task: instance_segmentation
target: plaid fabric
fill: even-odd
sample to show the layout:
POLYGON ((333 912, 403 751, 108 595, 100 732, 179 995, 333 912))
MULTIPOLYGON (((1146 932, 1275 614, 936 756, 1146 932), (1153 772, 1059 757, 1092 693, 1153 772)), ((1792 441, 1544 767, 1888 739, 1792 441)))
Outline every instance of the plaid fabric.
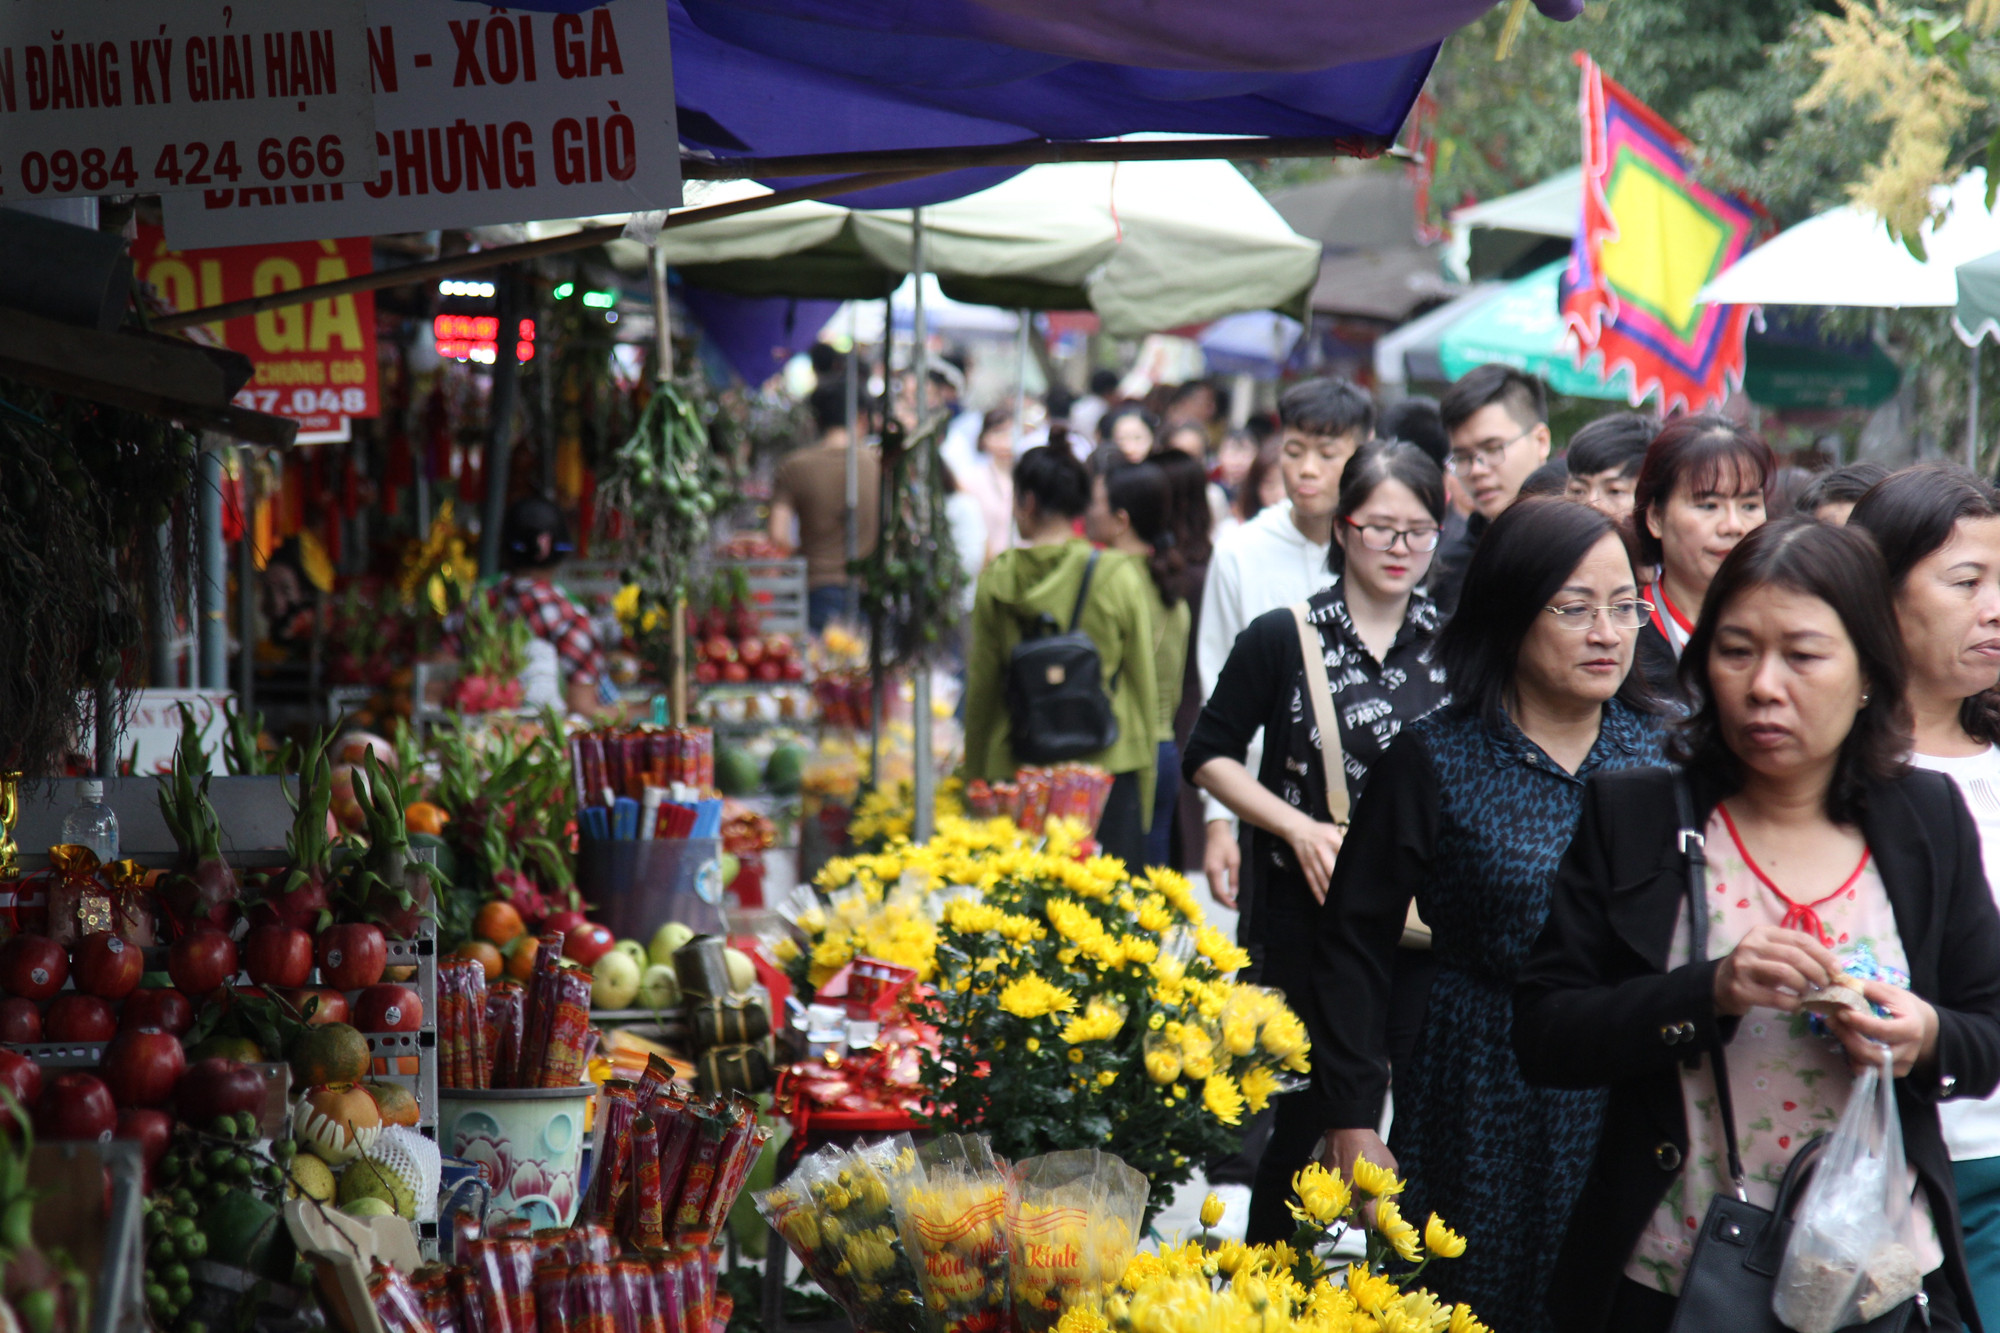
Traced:
MULTIPOLYGON (((600 695, 607 678, 605 659, 599 650, 587 615, 567 595, 547 581, 524 575, 510 575, 485 593, 490 603, 507 609, 527 623, 533 635, 554 645, 567 680, 600 684, 600 695)), ((458 653, 463 616, 455 614, 446 621, 444 646, 447 651, 458 653)))

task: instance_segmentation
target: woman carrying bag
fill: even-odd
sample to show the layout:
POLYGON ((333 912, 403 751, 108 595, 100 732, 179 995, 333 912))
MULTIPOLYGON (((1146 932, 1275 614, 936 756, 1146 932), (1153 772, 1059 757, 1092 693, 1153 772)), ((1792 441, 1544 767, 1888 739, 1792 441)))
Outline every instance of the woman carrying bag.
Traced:
MULTIPOLYGON (((1191 736, 1183 772, 1257 830, 1252 849, 1269 883, 1262 934, 1265 964, 1260 981, 1285 991, 1302 1013, 1311 987, 1313 925, 1347 821, 1351 801, 1364 788, 1371 768, 1403 726, 1431 711, 1447 699, 1443 670, 1431 660, 1439 613, 1422 587, 1446 512, 1442 473, 1414 444, 1396 442, 1365 445, 1342 471, 1335 515, 1331 586, 1301 604, 1260 615, 1238 638, 1191 736), (1262 727, 1267 738, 1260 773, 1253 777, 1244 763, 1250 738, 1262 727)), ((1285 1208, 1292 1174, 1306 1164, 1324 1123, 1310 1089, 1279 1097, 1272 1138, 1261 1159, 1252 1197, 1248 1234, 1252 1243, 1287 1239, 1296 1228, 1285 1208)), ((1430 978, 1427 952, 1398 961, 1398 1013, 1413 1036, 1430 978)))
POLYGON ((1516 984, 1514 1043, 1527 1078, 1546 1087, 1611 1089, 1597 1157, 1556 1261, 1548 1308, 1560 1333, 1772 1329, 1769 1279, 1744 1266, 1749 1231, 1774 1204, 1793 1157, 1841 1118, 1856 1074, 1890 1051, 1914 1205, 1903 1242, 1924 1278, 1922 1300, 1884 1327, 1975 1328, 1938 1101, 1986 1094, 2000 1078, 2000 920, 1985 884, 1976 827, 1947 778, 1909 769, 1904 657, 1880 555, 1862 532, 1797 518, 1758 528, 1720 565, 1683 658, 1682 679, 1696 706, 1676 744, 1687 768, 1611 774, 1592 783, 1557 881, 1550 917, 1516 984), (1868 1005, 1809 1017, 1800 1006, 1845 972, 1868 1005), (1735 1314, 1722 1325, 1694 1315, 1718 1297, 1735 1314), (1706 910, 1690 913, 1690 886, 1706 910))

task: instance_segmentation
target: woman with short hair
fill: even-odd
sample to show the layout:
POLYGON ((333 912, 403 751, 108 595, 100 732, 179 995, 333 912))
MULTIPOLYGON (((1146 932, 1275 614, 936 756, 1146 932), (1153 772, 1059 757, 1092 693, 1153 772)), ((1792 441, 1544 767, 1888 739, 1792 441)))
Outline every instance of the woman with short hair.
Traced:
POLYGON ((1561 1225, 1582 1185, 1596 1137, 1602 1095, 1528 1088, 1509 1045, 1512 982, 1546 915, 1552 879, 1592 774, 1661 762, 1661 726, 1632 661, 1646 611, 1622 537, 1602 513, 1569 500, 1533 497, 1505 509, 1487 528, 1469 565, 1457 611, 1437 643, 1453 704, 1409 725, 1374 768, 1343 844, 1317 928, 1316 979, 1339 979, 1316 987, 1311 1024, 1314 1069, 1326 1119, 1327 1157, 1348 1172, 1359 1157, 1402 1167, 1408 1182, 1402 1210, 1418 1220, 1434 1210, 1480 1241, 1465 1256, 1425 1272, 1441 1300, 1464 1301, 1496 1330, 1538 1328, 1552 1260, 1545 1237, 1561 1225), (1435 976, 1413 1054, 1392 1067, 1393 982, 1412 900, 1431 930, 1435 976), (1376 1132, 1394 1075, 1393 1157, 1376 1132))
MULTIPOLYGON (((1684 774, 1663 767, 1593 780, 1555 886, 1554 905, 1514 988, 1514 1045, 1528 1078, 1542 1087, 1610 1097, 1595 1163, 1556 1260, 1549 1306, 1558 1333, 1665 1333, 1680 1311, 1691 1260, 1718 1192, 1770 1209, 1794 1155, 1841 1120, 1856 1074, 1890 1057, 1915 1206, 1900 1240, 1924 1278, 1925 1311, 1897 1327, 1976 1328, 1938 1104, 1948 1097, 1987 1095, 2000 1079, 2000 918, 1984 879, 1977 827, 1946 777, 1909 769, 1905 654, 1881 557, 1861 529, 1794 517, 1755 529, 1718 568, 1681 666, 1696 708, 1675 739, 1684 774), (1864 1003, 1809 1014, 1801 1006, 1839 977, 1864 1003), (1691 871, 1695 848, 1707 862, 1702 877, 1691 871)), ((1729 1327, 1709 1308, 1691 1327, 1729 1327)), ((1724 1244, 1721 1264, 1743 1264, 1724 1244)))

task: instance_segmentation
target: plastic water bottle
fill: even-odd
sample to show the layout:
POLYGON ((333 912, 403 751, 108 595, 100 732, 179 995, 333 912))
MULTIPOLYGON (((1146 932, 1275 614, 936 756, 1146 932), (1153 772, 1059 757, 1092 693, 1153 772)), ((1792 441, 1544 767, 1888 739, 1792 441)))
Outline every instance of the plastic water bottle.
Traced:
POLYGON ((96 780, 81 780, 76 783, 77 804, 64 818, 61 833, 63 843, 87 846, 97 857, 101 865, 119 860, 119 831, 117 817, 111 807, 103 802, 103 782, 96 780))

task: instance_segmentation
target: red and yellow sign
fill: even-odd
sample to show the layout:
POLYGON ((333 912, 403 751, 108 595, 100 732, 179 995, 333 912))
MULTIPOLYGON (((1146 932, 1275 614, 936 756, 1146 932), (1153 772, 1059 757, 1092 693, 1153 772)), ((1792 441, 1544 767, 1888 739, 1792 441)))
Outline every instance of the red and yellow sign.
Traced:
MULTIPOLYGON (((256 369, 252 380, 235 399, 240 406, 299 420, 303 432, 338 430, 342 418, 373 417, 380 413, 373 294, 365 292, 286 306, 204 327, 217 343, 248 356, 256 369)), ((141 226, 133 248, 136 273, 177 310, 188 310, 342 279, 372 272, 371 242, 367 237, 182 251, 168 250, 160 228, 141 226)))

